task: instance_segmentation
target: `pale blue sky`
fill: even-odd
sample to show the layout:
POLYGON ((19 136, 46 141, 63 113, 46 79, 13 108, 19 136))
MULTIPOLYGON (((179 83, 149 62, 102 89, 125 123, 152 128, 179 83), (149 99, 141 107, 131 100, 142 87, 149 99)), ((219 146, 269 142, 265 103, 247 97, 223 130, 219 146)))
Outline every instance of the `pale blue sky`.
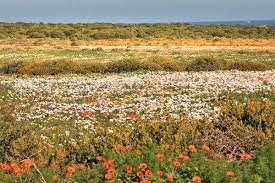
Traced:
POLYGON ((51 22, 122 22, 128 23, 149 22, 172 22, 195 21, 221 21, 230 20, 275 19, 275 0, 0 0, 0 21, 25 21, 38 22, 42 21, 51 22))

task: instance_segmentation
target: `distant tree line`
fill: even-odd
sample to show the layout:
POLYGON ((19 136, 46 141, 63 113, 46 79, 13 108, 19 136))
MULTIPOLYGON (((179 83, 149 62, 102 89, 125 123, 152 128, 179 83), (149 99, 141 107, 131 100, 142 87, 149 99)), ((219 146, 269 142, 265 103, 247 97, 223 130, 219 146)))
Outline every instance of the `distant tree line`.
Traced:
POLYGON ((81 23, 75 24, 63 24, 41 23, 0 23, 0 39, 11 38, 54 38, 78 40, 89 39, 117 39, 115 38, 123 39, 146 38, 166 38, 170 39, 187 38, 205 38, 207 39, 215 37, 224 38, 275 38, 275 26, 253 26, 231 25, 202 25, 182 24, 178 23, 172 24, 121 24, 101 23, 85 24, 81 23))

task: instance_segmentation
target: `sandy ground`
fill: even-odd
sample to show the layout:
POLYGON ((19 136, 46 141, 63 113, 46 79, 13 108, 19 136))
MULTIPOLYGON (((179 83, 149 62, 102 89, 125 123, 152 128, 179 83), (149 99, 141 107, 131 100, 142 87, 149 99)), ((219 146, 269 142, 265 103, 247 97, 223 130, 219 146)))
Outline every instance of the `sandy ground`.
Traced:
POLYGON ((273 46, 116 46, 94 45, 90 45, 88 46, 78 46, 79 49, 93 49, 100 48, 108 50, 115 49, 119 49, 138 50, 153 50, 158 51, 156 50, 162 51, 166 50, 177 51, 233 51, 237 50, 256 51, 265 51, 274 52, 275 54, 275 47, 273 46))
POLYGON ((142 46, 130 46, 124 45, 126 46, 110 45, 86 45, 74 46, 62 45, 64 46, 50 45, 46 44, 37 46, 38 45, 30 45, 8 44, 0 44, 0 50, 9 49, 25 49, 42 50, 63 49, 71 49, 75 50, 88 49, 94 49, 101 48, 105 50, 119 49, 130 50, 151 51, 149 50, 156 51, 237 51, 242 50, 249 51, 262 52, 266 51, 270 52, 275 53, 275 46, 204 46, 189 46, 185 45, 177 46, 170 45, 160 46, 148 46, 150 45, 142 46))

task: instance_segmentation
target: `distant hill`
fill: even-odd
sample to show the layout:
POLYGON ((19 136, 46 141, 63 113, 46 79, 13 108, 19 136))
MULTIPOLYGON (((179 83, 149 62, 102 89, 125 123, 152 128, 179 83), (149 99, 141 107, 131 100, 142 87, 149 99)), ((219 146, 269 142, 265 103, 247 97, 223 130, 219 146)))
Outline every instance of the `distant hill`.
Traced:
POLYGON ((245 20, 243 21, 209 21, 193 22, 189 22, 187 23, 198 24, 216 24, 233 25, 244 25, 253 26, 270 25, 275 25, 275 20, 249 20, 245 21, 245 20))

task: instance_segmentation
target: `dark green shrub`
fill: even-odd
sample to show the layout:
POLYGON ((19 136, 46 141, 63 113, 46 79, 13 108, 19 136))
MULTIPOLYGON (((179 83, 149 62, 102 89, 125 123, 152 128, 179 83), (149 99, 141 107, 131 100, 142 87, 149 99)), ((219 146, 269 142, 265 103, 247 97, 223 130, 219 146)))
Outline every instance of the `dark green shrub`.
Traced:
POLYGON ((163 70, 162 66, 159 64, 155 62, 149 61, 144 61, 146 62, 142 62, 141 65, 142 70, 149 71, 158 71, 163 70))
POLYGON ((162 70, 169 71, 180 71, 184 70, 183 64, 179 61, 176 60, 172 58, 166 57, 154 57, 152 60, 153 63, 156 63, 161 66, 162 70))
POLYGON ((228 68, 226 69, 231 70, 249 71, 261 71, 268 70, 268 66, 265 64, 260 62, 252 61, 237 61, 235 62, 229 63, 228 68))
POLYGON ((46 36, 43 32, 37 31, 27 31, 26 34, 28 38, 45 38, 46 36))
POLYGON ((0 67, 0 73, 9 74, 16 73, 20 66, 21 66, 22 62, 18 61, 17 62, 13 62, 3 65, 5 66, 0 67))
POLYGON ((199 58, 195 60, 190 64, 187 66, 186 70, 189 71, 213 71, 222 69, 220 61, 216 60, 215 58, 209 57, 202 57, 200 58, 199 58))
POLYGON ((21 74, 40 75, 47 75, 66 74, 77 73, 77 68, 79 68, 79 64, 78 64, 75 62, 68 60, 58 60, 56 61, 42 61, 30 62, 32 61, 24 62, 22 65, 18 70, 17 73, 21 74))
POLYGON ((112 72, 120 73, 121 72, 132 72, 137 71, 142 69, 141 64, 141 62, 136 60, 119 60, 121 61, 116 61, 108 63, 107 66, 107 71, 112 72))

